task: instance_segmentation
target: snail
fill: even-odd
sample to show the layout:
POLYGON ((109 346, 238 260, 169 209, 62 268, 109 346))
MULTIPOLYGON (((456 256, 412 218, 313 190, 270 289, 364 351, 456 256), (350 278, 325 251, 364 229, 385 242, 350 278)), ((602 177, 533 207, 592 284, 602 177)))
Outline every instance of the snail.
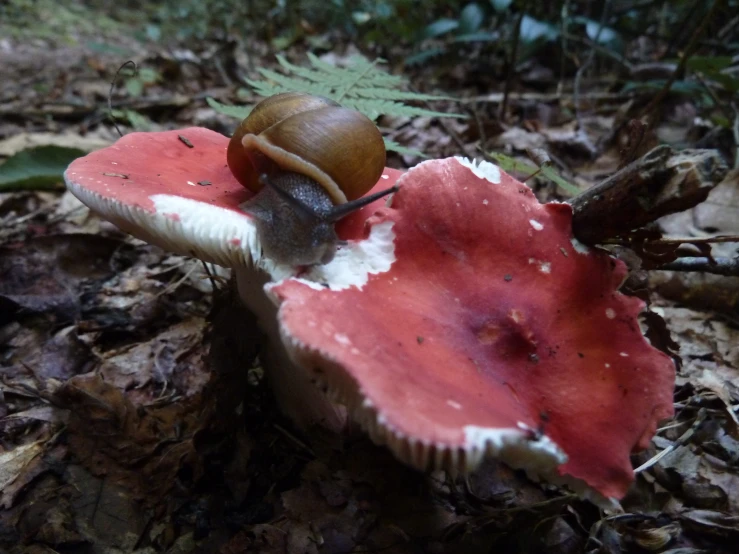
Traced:
POLYGON ((256 194, 240 206, 242 210, 254 217, 265 255, 280 263, 295 265, 325 264, 333 259, 340 242, 334 227, 335 222, 354 211, 398 189, 394 187, 363 197, 378 181, 384 170, 386 156, 384 143, 380 132, 371 120, 359 112, 346 108, 327 98, 300 93, 282 93, 261 101, 235 131, 227 147, 227 160, 230 170, 241 184, 256 194))

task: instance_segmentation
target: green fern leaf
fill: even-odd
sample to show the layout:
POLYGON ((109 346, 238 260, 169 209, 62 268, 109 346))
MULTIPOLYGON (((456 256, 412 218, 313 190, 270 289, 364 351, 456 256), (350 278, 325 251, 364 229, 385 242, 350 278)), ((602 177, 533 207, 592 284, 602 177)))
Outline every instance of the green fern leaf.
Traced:
POLYGON ((386 150, 396 152, 402 155, 406 155, 417 156, 423 158, 429 158, 424 154, 418 150, 402 146, 398 143, 388 138, 384 138, 386 150))
POLYGON ((352 96, 367 98, 371 98, 391 100, 401 101, 405 100, 416 101, 436 101, 440 100, 457 101, 452 97, 439 96, 435 95, 403 91, 389 90, 387 88, 369 87, 353 90, 352 96))
POLYGON ((210 97, 206 97, 206 101, 210 107, 214 109, 216 112, 242 120, 248 116, 252 108, 245 106, 235 106, 223 104, 210 97))
POLYGON ((373 120, 377 118, 380 114, 397 116, 418 117, 466 117, 461 114, 450 114, 407 105, 402 103, 388 100, 372 99, 347 98, 342 102, 346 106, 352 108, 363 113, 373 120))
MULTIPOLYGON (((309 67, 299 66, 292 63, 283 56, 277 54, 277 61, 283 73, 262 67, 258 70, 264 80, 246 80, 258 95, 266 97, 281 93, 298 91, 328 97, 345 106, 359 111, 374 121, 381 115, 413 117, 448 117, 465 118, 464 114, 440 112, 408 104, 408 102, 427 102, 443 100, 448 101, 454 98, 411 92, 401 89, 408 86, 404 77, 389 74, 380 67, 386 61, 379 59, 371 61, 359 56, 351 58, 348 67, 338 67, 325 62, 312 53, 308 53, 309 67)), ((386 140, 386 148, 403 154, 423 156, 423 154, 415 150, 403 147, 394 141, 386 140)), ((209 98, 208 104, 221 113, 227 113, 234 107, 221 105, 209 98)))

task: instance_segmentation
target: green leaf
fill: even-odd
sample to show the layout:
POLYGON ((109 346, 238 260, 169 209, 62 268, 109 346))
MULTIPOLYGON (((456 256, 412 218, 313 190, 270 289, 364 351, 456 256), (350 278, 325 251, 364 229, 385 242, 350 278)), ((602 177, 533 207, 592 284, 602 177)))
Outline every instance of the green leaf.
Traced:
POLYGON ((95 53, 112 55, 122 57, 129 57, 134 55, 130 49, 107 43, 95 41, 86 41, 86 46, 95 53))
MULTIPOLYGON (((401 76, 391 75, 379 67, 385 61, 380 59, 371 61, 359 56, 350 58, 348 67, 337 67, 323 61, 313 54, 308 52, 310 67, 299 66, 292 63, 283 56, 277 55, 278 63, 284 72, 280 72, 265 68, 258 69, 264 80, 246 80, 256 93, 265 97, 285 92, 302 92, 324 96, 332 99, 344 106, 359 111, 374 121, 381 115, 416 117, 445 117, 466 118, 464 114, 442 112, 408 104, 405 102, 428 102, 455 99, 449 97, 398 90, 407 87, 406 79, 401 76)), ((389 142, 389 149, 400 151, 405 154, 423 155, 418 151, 407 149, 400 150, 401 146, 389 142)), ((209 104, 217 109, 210 99, 209 104)))
MULTIPOLYGON (((698 83, 684 80, 679 80, 672 83, 670 90, 673 93, 688 95, 700 95, 703 91, 702 85, 698 83)), ((622 92, 628 92, 636 90, 660 90, 665 87, 666 80, 662 79, 655 79, 650 81, 640 82, 627 81, 624 85, 622 92)))
POLYGON ((739 78, 734 77, 726 73, 717 73, 710 74, 710 79, 711 79, 721 84, 726 90, 730 92, 735 93, 739 91, 739 78))
POLYGON ((573 21, 584 24, 586 33, 591 40, 596 41, 596 37, 599 44, 606 46, 619 51, 622 49, 622 43, 621 38, 618 32, 611 28, 606 26, 601 27, 601 23, 585 17, 581 16, 573 18, 573 21))
POLYGON ((145 27, 146 37, 150 40, 157 42, 161 39, 162 31, 160 25, 151 24, 147 24, 145 27))
POLYGON ((497 13, 501 13, 505 11, 509 8, 513 1, 514 0, 490 0, 490 3, 497 13))
POLYGON ((400 101, 400 100, 431 101, 445 100, 456 101, 457 99, 453 97, 401 91, 372 87, 370 88, 357 89, 355 93, 357 97, 368 98, 393 100, 400 101))
POLYGON ((434 58, 446 53, 446 48, 442 47, 432 47, 434 48, 423 49, 416 53, 409 56, 405 59, 405 65, 410 66, 422 65, 434 58))
POLYGON ((557 173, 555 171, 552 166, 548 165, 543 165, 541 168, 541 173, 551 181, 556 184, 565 191, 573 195, 579 194, 580 189, 574 185, 570 183, 564 179, 557 173))
POLYGON ((144 83, 140 79, 136 78, 128 78, 125 83, 125 87, 129 95, 137 98, 141 96, 143 92, 144 83))
POLYGON ((487 31, 482 31, 478 32, 455 36, 452 42, 461 43, 484 42, 494 42, 499 39, 499 35, 497 32, 487 31))
POLYGON ((149 131, 153 127, 152 122, 148 117, 133 110, 127 109, 119 110, 121 109, 115 109, 110 112, 111 116, 117 120, 125 120, 137 131, 149 131))
POLYGON ((8 158, 0 167, 0 191, 7 192, 22 190, 52 190, 64 188, 63 181, 63 173, 69 164, 75 159, 85 155, 85 151, 75 148, 47 145, 24 150, 8 158))
POLYGON ((559 36, 559 31, 556 27, 549 23, 543 22, 533 18, 528 15, 524 15, 521 21, 520 34, 520 38, 523 42, 528 43, 534 42, 538 40, 554 40, 559 36))
POLYGON ((452 100, 450 97, 416 93, 397 89, 405 85, 406 81, 401 77, 388 74, 377 67, 383 60, 370 61, 359 57, 351 58, 351 67, 338 67, 325 63, 309 52, 308 57, 313 67, 303 67, 295 65, 282 56, 277 56, 278 63, 288 74, 279 73, 270 69, 260 68, 259 72, 268 80, 264 81, 247 80, 258 95, 267 96, 290 91, 297 91, 320 95, 333 99, 345 106, 359 111, 375 121, 382 114, 399 116, 450 117, 465 118, 464 114, 446 113, 404 104, 408 101, 427 101, 452 100))
POLYGON ((161 77, 158 71, 154 69, 146 67, 139 68, 137 77, 145 84, 153 84, 158 82, 161 78, 161 77))
POLYGON ((480 29, 484 20, 485 13, 480 5, 474 2, 473 2, 466 5, 460 14, 458 30, 459 34, 468 34, 476 32, 480 29))
POLYGON ((492 152, 487 154, 489 157, 493 158, 501 169, 507 172, 516 172, 522 174, 533 174, 539 169, 532 164, 527 163, 497 152, 492 152))
POLYGON ((728 56, 692 56, 686 63, 687 67, 693 70, 700 71, 710 74, 720 71, 728 67, 732 64, 732 57, 728 56))
POLYGON ((252 107, 246 106, 238 106, 226 105, 219 102, 211 97, 206 97, 206 101, 210 107, 219 113, 242 120, 251 112, 252 107))
POLYGON ((528 176, 532 176, 536 173, 539 173, 557 185, 569 194, 575 195, 580 192, 579 188, 562 178, 550 165, 546 164, 540 167, 518 160, 501 153, 493 152, 487 155, 494 159, 502 170, 509 172, 514 172, 528 176))
POLYGON ((423 34, 423 38, 435 38, 455 30, 459 27, 459 21, 453 19, 445 18, 434 21, 426 27, 423 34))
POLYGON ((397 116, 419 117, 442 117, 465 118, 465 114, 448 113, 440 112, 408 105, 399 102, 370 99, 347 98, 341 103, 345 106, 361 112, 371 119, 375 120, 381 114, 397 116))
POLYGON ((415 149, 405 147, 396 142, 386 138, 384 140, 386 150, 396 152, 402 155, 407 155, 416 156, 424 158, 428 158, 428 156, 419 151, 415 149))

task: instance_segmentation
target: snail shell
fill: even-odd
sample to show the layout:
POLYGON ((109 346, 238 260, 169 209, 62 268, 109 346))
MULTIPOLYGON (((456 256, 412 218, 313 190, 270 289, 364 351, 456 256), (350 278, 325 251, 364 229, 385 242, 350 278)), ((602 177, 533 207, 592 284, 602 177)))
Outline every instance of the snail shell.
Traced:
POLYGON ((361 113, 341 106, 329 99, 302 93, 285 93, 270 97, 259 103, 237 129, 228 145, 227 158, 229 168, 242 185, 256 193, 262 188, 261 175, 274 175, 284 170, 304 175, 320 184, 326 191, 334 204, 341 204, 361 197, 377 183, 384 169, 386 156, 382 136, 373 122, 361 113))

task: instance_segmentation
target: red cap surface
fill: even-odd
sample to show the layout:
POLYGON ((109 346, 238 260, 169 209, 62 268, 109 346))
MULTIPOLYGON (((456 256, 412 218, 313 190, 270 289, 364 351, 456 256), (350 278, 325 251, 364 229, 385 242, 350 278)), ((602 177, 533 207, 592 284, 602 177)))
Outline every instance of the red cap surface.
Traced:
MULTIPOLYGON (((204 128, 187 128, 175 131, 129 133, 111 146, 91 153, 71 163, 64 175, 68 189, 90 208, 125 231, 143 240, 179 254, 190 255, 228 267, 247 266, 257 263, 270 273, 282 275, 294 273, 293 268, 278 268, 262 257, 259 238, 251 217, 238 208, 251 194, 232 175, 226 162, 227 137, 204 128)), ((342 221, 338 233, 345 239, 361 236, 364 218, 382 204, 378 201, 342 221)), ((390 186, 401 172, 386 169, 377 186, 377 190, 390 186)))
POLYGON ((298 364, 311 369, 317 382, 344 403, 377 441, 388 444, 398 457, 417 467, 473 468, 487 452, 550 479, 558 474, 577 488, 582 482, 606 497, 621 498, 634 478, 629 453, 647 446, 659 420, 671 416, 674 366, 669 357, 651 346, 641 333, 637 317, 644 303, 617 291, 626 274, 625 265, 602 251, 585 248, 572 238, 570 206, 563 204, 540 205, 530 189, 490 164, 472 165, 457 158, 425 162, 404 174, 391 204, 366 220, 365 237, 386 235, 393 247, 378 250, 387 260, 384 270, 369 274, 360 286, 289 279, 268 288, 280 308, 278 315, 284 344, 298 364))

